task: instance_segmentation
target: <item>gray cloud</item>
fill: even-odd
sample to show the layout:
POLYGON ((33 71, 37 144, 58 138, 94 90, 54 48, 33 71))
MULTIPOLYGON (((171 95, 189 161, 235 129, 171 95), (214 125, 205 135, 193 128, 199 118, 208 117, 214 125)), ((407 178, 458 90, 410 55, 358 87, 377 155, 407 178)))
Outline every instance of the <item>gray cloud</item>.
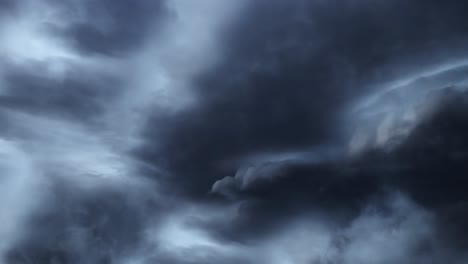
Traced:
POLYGON ((122 264, 169 263, 317 263, 466 263, 466 193, 467 153, 466 30, 468 5, 459 1, 305 1, 261 1, 103 0, 31 1, 1 1, 0 6, 0 190, 3 196, 0 202, 0 263, 113 263, 122 264))

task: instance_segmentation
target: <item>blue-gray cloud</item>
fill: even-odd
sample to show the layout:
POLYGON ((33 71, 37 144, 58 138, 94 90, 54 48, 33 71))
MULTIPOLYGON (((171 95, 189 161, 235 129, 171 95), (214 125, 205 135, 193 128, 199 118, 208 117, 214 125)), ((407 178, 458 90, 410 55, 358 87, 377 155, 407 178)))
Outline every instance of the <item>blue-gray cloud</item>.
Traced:
POLYGON ((465 237, 467 168, 467 51, 468 5, 459 1, 370 1, 262 0, 258 1, 104 0, 32 1, 1 1, 0 6, 0 191, 3 195, 0 204, 0 263, 168 263, 374 263, 465 263, 468 244, 465 237))

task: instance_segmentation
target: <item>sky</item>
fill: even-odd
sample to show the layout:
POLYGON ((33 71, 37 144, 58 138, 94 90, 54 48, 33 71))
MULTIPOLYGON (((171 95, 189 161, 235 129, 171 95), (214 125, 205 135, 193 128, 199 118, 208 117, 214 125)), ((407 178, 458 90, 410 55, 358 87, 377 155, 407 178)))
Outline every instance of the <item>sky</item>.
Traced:
POLYGON ((468 2, 451 0, 43 0, 0 0, 0 264, 427 264, 468 264, 468 85, 468 2))

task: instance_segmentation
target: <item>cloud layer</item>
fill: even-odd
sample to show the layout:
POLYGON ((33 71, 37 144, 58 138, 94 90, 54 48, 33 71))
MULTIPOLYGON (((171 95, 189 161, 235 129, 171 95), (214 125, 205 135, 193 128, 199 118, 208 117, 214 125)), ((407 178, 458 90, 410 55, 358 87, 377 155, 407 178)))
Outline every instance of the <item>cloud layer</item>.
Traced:
POLYGON ((468 167, 468 37, 468 5, 459 1, 383 1, 261 0, 257 1, 107 0, 1 1, 0 7, 0 212, 0 263, 72 263, 161 264, 229 263, 307 264, 464 263, 468 261, 466 240, 468 167))

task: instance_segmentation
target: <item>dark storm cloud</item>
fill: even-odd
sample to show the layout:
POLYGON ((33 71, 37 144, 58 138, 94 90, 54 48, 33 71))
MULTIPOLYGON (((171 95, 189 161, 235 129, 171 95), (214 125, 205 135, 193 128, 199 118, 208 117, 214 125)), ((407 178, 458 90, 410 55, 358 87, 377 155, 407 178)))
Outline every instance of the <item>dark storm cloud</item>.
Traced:
MULTIPOLYGON (((0 51, 0 120, 7 128, 1 128, 0 153, 8 158, 0 161, 5 196, 0 205, 18 204, 1 226, 0 256, 12 263, 169 263, 266 263, 273 264, 296 263, 458 263, 467 259, 466 220, 468 140, 466 78, 466 62, 457 68, 453 62, 467 55, 468 5, 460 1, 380 1, 270 0, 250 1, 234 21, 227 19, 232 1, 205 0, 195 3, 176 0, 160 1, 50 1, 40 3, 24 1, 18 22, 10 17, 0 28, 6 52, 0 51), (436 99, 427 115, 417 118, 397 144, 369 144, 357 152, 348 152, 349 136, 343 127, 349 123, 362 124, 342 112, 373 93, 386 98, 363 111, 377 111, 381 105, 401 99, 411 105, 416 102, 407 87, 430 87, 436 99), (455 67, 433 78, 423 74, 447 64, 455 67), (385 89, 392 83, 403 82, 401 98, 385 89), (89 120, 103 122, 90 127, 89 120)), ((393 129, 382 129, 380 117, 370 121, 389 143, 393 129)))
POLYGON ((65 118, 70 118, 82 121, 96 121, 103 113, 106 107, 113 102, 115 97, 122 89, 122 81, 117 77, 106 74, 102 74, 98 76, 94 73, 78 67, 74 67, 73 71, 70 71, 59 77, 49 74, 43 69, 44 65, 40 63, 29 68, 14 66, 12 65, 4 75, 4 81, 5 91, 0 101, 0 105, 5 109, 20 111, 31 113, 42 114, 65 118))
POLYGON ((58 5, 63 5, 69 14, 73 16, 77 15, 82 16, 78 21, 74 22, 62 32, 73 46, 86 53, 110 55, 125 55, 141 46, 149 35, 155 33, 158 29, 155 22, 163 23, 164 19, 168 17, 168 11, 166 5, 167 0, 158 0, 154 1, 140 0, 132 1, 120 0, 114 1, 106 0, 92 1, 87 0, 77 2, 69 1, 62 2, 58 0, 58 5))
POLYGON ((418 126, 399 148, 390 153, 373 153, 366 157, 362 164, 378 171, 379 166, 385 168, 385 163, 389 167, 394 169, 393 171, 385 170, 388 179, 414 195, 417 201, 429 206, 436 206, 440 203, 454 203, 468 199, 463 189, 468 183, 465 176, 468 168, 466 163, 468 151, 468 143, 465 136, 468 131, 468 93, 455 91, 451 88, 446 88, 441 91, 443 98, 438 108, 433 115, 418 126))
MULTIPOLYGON (((435 113, 416 128, 409 137, 398 147, 390 151, 383 149, 375 149, 349 160, 334 161, 317 165, 298 165, 295 161, 260 164, 250 167, 247 175, 246 169, 239 171, 235 178, 226 178, 216 183, 213 187, 214 191, 229 198, 245 201, 239 217, 228 223, 212 223, 212 229, 219 233, 232 239, 251 239, 251 236, 258 238, 262 232, 268 233, 278 229, 278 225, 287 225, 291 218, 313 211, 337 223, 340 228, 348 226, 355 221, 367 204, 371 201, 376 209, 386 211, 385 203, 377 202, 391 190, 399 190, 408 194, 410 198, 432 215, 434 225, 430 227, 425 236, 415 238, 420 240, 420 246, 415 246, 406 254, 415 254, 408 263, 418 263, 428 257, 441 264, 453 257, 463 259, 468 241, 464 235, 466 216, 468 211, 466 205, 467 195, 465 189, 468 183, 466 177, 468 171, 467 162, 468 147, 466 138, 468 115, 468 93, 456 91, 451 88, 446 88, 441 91, 443 97, 435 113), (246 181, 247 176, 253 179, 246 181)), ((386 217, 396 217, 391 209, 386 217)))
POLYGON ((7 254, 8 263, 110 263, 115 263, 121 259, 138 251, 143 240, 145 223, 151 222, 156 223, 158 218, 156 212, 162 213, 163 209, 153 197, 149 196, 142 199, 137 195, 121 190, 105 190, 93 191, 79 190, 61 185, 54 190, 49 204, 40 212, 32 218, 29 228, 26 232, 25 238, 12 247, 7 254))
MULTIPOLYGON (((393 161, 401 168, 388 175, 390 182, 411 195, 414 200, 433 211, 436 216, 437 226, 436 231, 449 248, 460 253, 465 251, 468 244, 468 239, 462 234, 466 232, 465 222, 467 218, 468 208, 466 204, 468 197, 465 188, 468 184, 468 180, 466 176, 468 172, 468 142, 466 136, 468 132, 468 92, 457 92, 448 88, 442 105, 435 115, 420 126, 411 136, 404 145, 389 157, 385 157, 377 163, 384 163, 393 161)), ((375 164, 376 160, 372 159, 368 162, 375 164)))
POLYGON ((437 214, 438 214, 436 230, 438 237, 444 243, 455 253, 464 253, 466 258, 466 250, 468 246, 468 240, 465 235, 467 232, 466 221, 468 221, 468 205, 465 200, 463 201, 459 201, 449 205, 447 205, 438 209, 437 214))
POLYGON ((346 156, 324 162, 314 163, 292 158, 281 161, 273 161, 254 164, 241 169, 232 177, 227 177, 213 184, 213 192, 232 197, 238 195, 259 194, 263 196, 272 193, 268 200, 277 198, 281 200, 288 199, 301 194, 300 190, 304 187, 304 192, 308 195, 325 195, 311 204, 316 205, 330 200, 326 199, 326 193, 330 193, 332 199, 337 199, 337 205, 347 201, 346 206, 350 205, 353 198, 360 199, 358 193, 368 194, 378 190, 378 186, 391 186, 404 190, 413 195, 416 200, 422 204, 432 207, 437 206, 440 202, 448 204, 467 199, 463 190, 465 185, 466 162, 468 147, 464 136, 467 128, 467 94, 449 87, 441 90, 442 97, 432 115, 417 126, 408 138, 404 139, 402 144, 391 150, 383 148, 371 149, 358 155, 346 156), (297 185, 287 192, 289 183, 295 185, 297 180, 297 185), (360 192, 360 187, 369 186, 360 192), (345 192, 339 191, 340 184, 345 192), (282 192, 286 197, 281 198, 282 192))
POLYGON ((306 214, 312 211, 323 217, 332 219, 340 224, 344 224, 355 217, 360 211, 362 206, 368 201, 385 192, 385 188, 381 185, 380 179, 368 172, 364 172, 359 175, 355 174, 352 167, 341 161, 336 161, 317 164, 297 164, 293 162, 275 162, 260 164, 247 168, 254 179, 249 181, 240 182, 239 178, 226 178, 216 183, 212 188, 215 193, 225 195, 232 198, 245 201, 240 211, 241 215, 237 223, 228 224, 238 238, 245 239, 251 236, 258 237, 263 232, 270 232, 280 225, 287 223, 289 218, 306 214), (229 186, 215 186, 228 180, 232 180, 229 186))
POLYGON ((224 39, 225 58, 219 65, 201 76, 197 83, 200 103, 194 107, 170 117, 168 121, 157 115, 147 128, 148 142, 156 135, 165 138, 162 150, 159 141, 157 151, 149 143, 141 151, 143 157, 151 162, 158 161, 175 173, 175 182, 188 192, 202 194, 209 190, 212 183, 224 175, 232 175, 237 168, 227 161, 253 153, 285 150, 317 145, 336 140, 339 133, 335 127, 344 104, 379 83, 411 75, 413 71, 444 61, 450 61, 465 51, 467 22, 463 14, 468 7, 458 1, 439 2, 435 1, 414 2, 400 1, 348 1, 343 3, 335 1, 256 1, 246 12, 243 19, 234 26, 224 39))
MULTIPOLYGON (((145 145, 140 153, 144 159, 164 165, 172 174, 168 179, 171 185, 183 193, 205 197, 216 181, 224 178, 213 186, 213 191, 234 200, 245 201, 240 208, 238 217, 226 222, 207 222, 204 227, 219 233, 223 238, 243 241, 274 233, 282 226, 288 225, 289 219, 311 210, 319 212, 344 225, 353 221, 364 206, 389 189, 401 190, 432 213, 439 222, 440 209, 467 198, 462 190, 467 185, 463 177, 467 172, 464 142, 461 138, 465 116, 439 109, 434 117, 419 126, 403 144, 392 151, 378 150, 356 157, 339 159, 319 164, 290 161, 274 161, 247 165, 240 169, 237 161, 257 153, 272 153, 307 148, 328 142, 339 143, 341 139, 336 125, 345 104, 386 82, 403 79, 442 63, 449 63, 466 54, 468 22, 463 14, 467 11, 468 5, 457 1, 385 1, 349 1, 345 3, 334 1, 258 1, 253 5, 225 39, 226 60, 200 77, 197 83, 200 103, 189 109, 168 117, 155 116, 145 132, 149 142, 155 134, 165 139, 162 149, 145 145), (244 184, 248 177, 253 178, 252 182, 244 184), (433 146, 438 139, 442 140, 438 146, 433 146), (247 169, 251 175, 245 176, 247 169)), ((448 78, 456 82, 465 74, 461 71, 448 78)), ((457 100, 448 104, 461 109, 465 107, 457 100)), ((437 247, 452 245, 450 241, 446 241, 437 247)), ((430 232, 431 236, 440 231, 436 228, 430 232)))

